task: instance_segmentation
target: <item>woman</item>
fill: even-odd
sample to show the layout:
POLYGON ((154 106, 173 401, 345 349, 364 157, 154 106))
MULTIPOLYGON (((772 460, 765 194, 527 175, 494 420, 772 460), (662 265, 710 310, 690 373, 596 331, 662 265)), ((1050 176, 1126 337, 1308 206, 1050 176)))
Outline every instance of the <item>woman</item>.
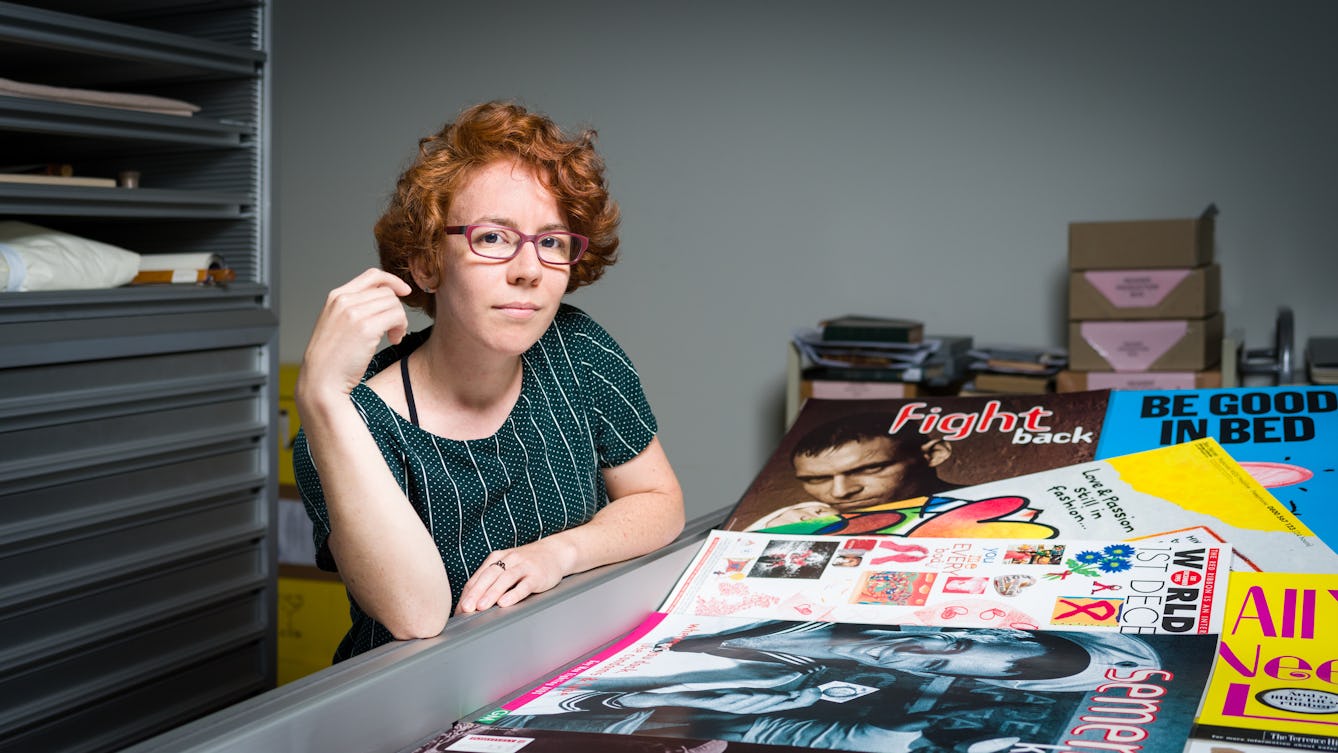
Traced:
POLYGON ((560 301, 564 293, 595 281, 616 258, 618 209, 608 194, 591 130, 569 139, 552 121, 510 103, 476 105, 420 145, 418 157, 400 178, 395 196, 374 229, 383 269, 370 269, 329 294, 306 351, 296 389, 303 428, 293 454, 298 485, 315 529, 319 565, 339 571, 350 595, 353 626, 335 654, 335 662, 395 639, 436 636, 450 615, 510 605, 555 585, 566 575, 643 554, 671 542, 683 526, 682 494, 665 454, 635 371, 617 343, 583 312, 560 301), (423 309, 435 322, 424 332, 409 334, 403 304, 423 309), (392 345, 372 356, 384 335, 392 345))

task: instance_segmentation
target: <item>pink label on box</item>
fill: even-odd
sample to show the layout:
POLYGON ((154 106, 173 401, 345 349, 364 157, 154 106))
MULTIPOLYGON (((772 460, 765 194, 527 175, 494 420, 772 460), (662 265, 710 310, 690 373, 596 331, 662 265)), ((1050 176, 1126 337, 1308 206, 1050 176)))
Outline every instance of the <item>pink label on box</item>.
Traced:
POLYGON ((826 380, 813 380, 811 384, 811 397, 822 399, 883 399, 908 397, 906 384, 897 382, 869 382, 826 380))
POLYGON ((1166 321, 1131 322, 1119 321, 1085 321, 1080 324, 1081 337, 1116 371, 1146 371, 1152 364, 1186 336, 1189 326, 1187 321, 1172 320, 1166 321))
POLYGON ((1086 388, 1090 390, 1109 389, 1134 390, 1156 390, 1189 389, 1195 388, 1195 374, 1191 372, 1154 372, 1132 373, 1108 372, 1088 372, 1086 388))
POLYGON ((1113 305, 1119 308, 1149 307, 1158 305, 1177 286, 1190 275, 1191 270, 1183 269, 1161 270, 1109 270, 1084 272, 1085 279, 1113 305))

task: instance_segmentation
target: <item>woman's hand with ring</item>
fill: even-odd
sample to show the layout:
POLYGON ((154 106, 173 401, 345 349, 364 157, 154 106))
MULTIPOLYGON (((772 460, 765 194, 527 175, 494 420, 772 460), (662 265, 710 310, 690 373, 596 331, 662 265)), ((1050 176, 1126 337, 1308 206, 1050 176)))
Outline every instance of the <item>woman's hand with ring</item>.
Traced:
POLYGON ((496 606, 511 606, 529 595, 551 589, 569 572, 575 557, 560 541, 545 538, 517 548, 492 552, 464 585, 456 610, 459 615, 480 611, 496 606))

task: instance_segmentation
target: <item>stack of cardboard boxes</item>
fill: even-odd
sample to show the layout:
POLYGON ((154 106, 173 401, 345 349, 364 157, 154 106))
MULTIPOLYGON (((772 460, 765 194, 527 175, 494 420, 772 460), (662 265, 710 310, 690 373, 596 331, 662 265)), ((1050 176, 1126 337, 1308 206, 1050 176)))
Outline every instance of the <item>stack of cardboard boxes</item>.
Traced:
POLYGON ((1060 392, 1090 389, 1165 389, 1222 387, 1221 361, 1224 324, 1221 308, 1221 269, 1213 260, 1215 206, 1209 206, 1201 216, 1189 219, 1072 223, 1069 227, 1069 368, 1058 375, 1057 388, 1060 392))

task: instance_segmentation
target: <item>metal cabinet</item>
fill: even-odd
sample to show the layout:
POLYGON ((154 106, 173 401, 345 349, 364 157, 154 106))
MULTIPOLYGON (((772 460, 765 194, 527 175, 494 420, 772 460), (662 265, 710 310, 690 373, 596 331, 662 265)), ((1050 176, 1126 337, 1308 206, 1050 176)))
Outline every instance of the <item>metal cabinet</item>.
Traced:
POLYGON ((268 220, 267 9, 262 2, 167 0, 48 0, 34 5, 0 2, 0 78, 50 86, 158 95, 197 103, 201 111, 189 117, 0 95, 0 165, 70 163, 89 176, 139 171, 139 188, 116 188, 0 183, 0 217, 50 227, 144 253, 209 251, 238 273, 230 286, 132 286, 92 291, 0 292, 0 636, 0 751, 113 751, 271 688, 275 677, 275 453, 276 329, 268 220))

